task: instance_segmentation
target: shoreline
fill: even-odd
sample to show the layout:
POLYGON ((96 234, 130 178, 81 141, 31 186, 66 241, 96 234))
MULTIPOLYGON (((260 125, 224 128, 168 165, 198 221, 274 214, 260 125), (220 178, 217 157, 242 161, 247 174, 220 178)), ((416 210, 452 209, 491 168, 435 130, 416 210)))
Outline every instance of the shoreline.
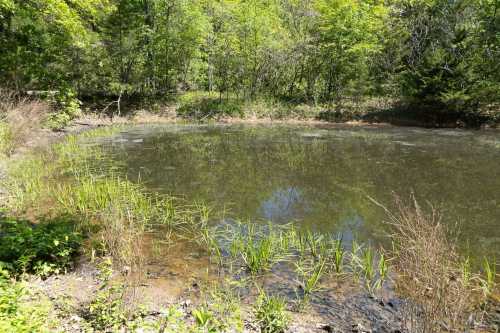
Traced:
MULTIPOLYGON (((314 297, 318 303, 311 304, 307 310, 297 311, 293 310, 294 304, 290 303, 285 312, 293 317, 286 332, 295 333, 318 332, 370 332, 374 329, 378 332, 392 332, 401 328, 404 305, 404 299, 392 290, 393 286, 381 290, 378 296, 365 290, 363 286, 350 280, 349 272, 346 276, 332 278, 325 282, 328 291, 316 291, 314 297)), ((217 259, 212 256, 181 248, 171 252, 178 263, 174 263, 172 259, 167 260, 164 269, 156 271, 161 265, 155 264, 143 266, 144 270, 136 273, 145 273, 146 277, 142 278, 129 290, 132 295, 124 301, 134 306, 145 303, 148 296, 156 299, 144 314, 139 315, 143 320, 156 322, 163 319, 165 309, 176 308, 187 325, 197 325, 193 314, 208 305, 204 303, 203 297, 215 291, 199 276, 195 277, 191 268, 180 274, 179 267, 193 267, 201 261, 208 263, 207 269, 213 269, 217 259)), ((66 332, 80 332, 89 319, 85 311, 89 304, 93 304, 95 295, 109 288, 108 282, 100 280, 100 265, 103 259, 97 259, 94 263, 87 253, 77 260, 75 267, 65 274, 60 275, 56 274, 45 278, 30 275, 26 283, 54 302, 55 307, 64 307, 59 298, 64 295, 72 302, 70 307, 78 309, 66 315, 58 311, 57 315, 64 316, 62 324, 66 332)), ((43 130, 37 134, 36 139, 28 140, 26 146, 11 156, 11 160, 20 160, 46 147, 56 144, 64 143, 65 138, 74 135, 93 135, 92 130, 103 128, 105 133, 107 127, 140 124, 183 124, 187 122, 171 118, 146 115, 134 119, 120 118, 116 119, 84 117, 75 120, 62 131, 54 132, 43 130)), ((246 297, 239 299, 239 309, 244 317, 245 332, 259 332, 259 326, 254 316, 253 307, 260 296, 252 286, 245 286, 246 297)), ((288 124, 322 126, 325 122, 295 121, 247 121, 240 119, 232 119, 219 124, 288 124)), ((131 269, 128 265, 116 264, 111 267, 114 284, 125 281, 131 269)), ((287 294, 291 294, 293 289, 300 290, 300 286, 289 285, 287 281, 298 282, 293 279, 262 280, 257 279, 253 282, 265 285, 287 284, 287 294)), ((363 124, 325 124, 330 127, 357 126, 366 126, 363 124)), ((226 301, 223 297, 210 301, 220 305, 226 301)), ((375 128, 385 128, 394 126, 376 124, 375 128)), ((80 188, 69 188, 69 193, 80 188)), ((223 285, 216 288, 229 288, 223 285)), ((154 245, 146 244, 148 248, 154 245)), ((214 251, 209 247, 208 252, 214 251)), ((105 175, 103 181, 108 179, 105 175)))

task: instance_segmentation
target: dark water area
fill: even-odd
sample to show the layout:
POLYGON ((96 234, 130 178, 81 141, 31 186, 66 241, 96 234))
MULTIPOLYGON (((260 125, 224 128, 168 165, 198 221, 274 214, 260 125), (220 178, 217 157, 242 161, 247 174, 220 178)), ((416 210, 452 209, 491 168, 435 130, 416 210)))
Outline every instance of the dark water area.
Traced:
POLYGON ((149 125, 131 127, 100 143, 131 181, 141 181, 149 190, 182 197, 189 201, 202 201, 212 206, 215 212, 224 212, 224 221, 234 219, 258 223, 292 223, 323 232, 340 233, 347 242, 353 238, 377 244, 386 240, 385 211, 370 201, 370 196, 390 209, 394 209, 394 194, 407 200, 412 192, 424 208, 430 203, 441 212, 444 224, 460 229, 461 248, 475 257, 500 254, 500 131, 435 130, 410 128, 342 126, 327 127, 288 125, 149 125))

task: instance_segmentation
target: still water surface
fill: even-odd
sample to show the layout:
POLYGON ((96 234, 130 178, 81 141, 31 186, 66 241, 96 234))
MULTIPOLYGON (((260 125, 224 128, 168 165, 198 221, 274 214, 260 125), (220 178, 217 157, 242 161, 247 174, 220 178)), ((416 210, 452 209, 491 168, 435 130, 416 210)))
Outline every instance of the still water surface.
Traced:
POLYGON ((365 241, 384 242, 385 212, 370 201, 370 196, 391 209, 395 194, 407 199, 413 191, 424 207, 428 201, 442 212, 444 222, 450 225, 457 224, 461 232, 461 247, 474 255, 500 255, 500 132, 449 130, 437 130, 384 127, 380 128, 337 126, 333 127, 241 125, 172 125, 130 127, 117 135, 102 142, 110 157, 121 165, 124 173, 132 180, 139 180, 151 190, 209 203, 218 212, 225 211, 225 220, 240 219, 253 222, 294 223, 324 232, 341 233, 347 242, 354 237, 365 241))

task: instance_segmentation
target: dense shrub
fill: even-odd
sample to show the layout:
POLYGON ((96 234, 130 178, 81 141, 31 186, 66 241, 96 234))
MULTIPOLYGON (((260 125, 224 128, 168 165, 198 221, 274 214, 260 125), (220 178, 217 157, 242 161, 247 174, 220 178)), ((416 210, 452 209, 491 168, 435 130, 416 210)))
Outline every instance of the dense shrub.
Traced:
POLYGON ((63 128, 68 125, 70 121, 78 117, 81 113, 81 101, 76 98, 76 94, 71 90, 64 90, 57 93, 52 99, 53 99, 52 103, 54 108, 56 111, 50 115, 47 120, 47 124, 51 129, 55 130, 63 128))

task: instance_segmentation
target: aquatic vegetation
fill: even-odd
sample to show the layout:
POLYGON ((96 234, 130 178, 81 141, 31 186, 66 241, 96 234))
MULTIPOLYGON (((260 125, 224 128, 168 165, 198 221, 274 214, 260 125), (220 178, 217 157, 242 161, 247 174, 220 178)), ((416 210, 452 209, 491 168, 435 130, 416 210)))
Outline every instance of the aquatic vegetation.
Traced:
MULTIPOLYGON (((255 285, 260 293, 253 310, 262 332, 282 332, 288 324, 286 299, 267 295, 275 290, 268 286, 276 278, 283 279, 284 296, 296 292, 298 309, 303 309, 309 304, 320 301, 330 281, 362 287, 372 294, 382 288, 389 277, 389 267, 398 287, 409 300, 406 311, 432 329, 437 322, 460 323, 473 305, 467 303, 467 297, 474 299, 482 292, 482 300, 494 292, 496 271, 494 263, 484 261, 482 277, 473 272, 469 259, 463 260, 453 253, 454 249, 440 243, 444 240, 444 231, 437 222, 430 227, 423 222, 390 220, 396 231, 392 236, 395 246, 394 251, 386 252, 370 245, 353 242, 351 251, 345 248, 341 237, 288 225, 277 225, 258 223, 235 223, 230 218, 216 226, 211 207, 201 203, 189 203, 174 197, 147 192, 145 184, 125 178, 119 165, 108 159, 101 160, 105 150, 96 147, 81 145, 80 136, 73 136, 45 151, 29 156, 12 169, 7 183, 12 190, 8 205, 20 212, 28 208, 49 206, 48 216, 71 216, 72 231, 80 231, 90 237, 86 247, 93 260, 101 261, 96 256, 110 256, 116 264, 127 267, 127 272, 142 272, 149 253, 159 258, 169 251, 169 243, 181 239, 195 242, 205 248, 210 258, 219 270, 217 286, 202 292, 203 296, 190 312, 186 312, 183 319, 161 317, 148 323, 142 322, 138 313, 124 308, 126 285, 111 283, 111 264, 102 265, 101 288, 86 308, 85 319, 95 330, 114 330, 151 325, 158 331, 162 328, 166 331, 218 332, 243 329, 241 289, 250 298, 255 285), (417 269, 441 275, 431 280, 408 283, 409 279, 422 279, 417 269), (432 302, 425 298, 430 292, 434 297, 432 302), (415 290, 404 290, 410 286, 416 285, 415 290), (423 257, 416 259, 414 251, 423 257), (149 238, 148 232, 154 232, 154 236, 149 238), (220 282, 225 277, 231 282, 220 282), (452 305, 462 310, 451 309, 452 305), (436 241, 438 245, 427 242, 436 241)), ((81 245, 81 238, 73 245, 71 237, 63 238, 65 234, 45 232, 47 245, 41 246, 34 252, 3 260, 15 266, 12 271, 33 272, 43 276, 63 271, 71 265, 71 259, 81 245), (55 258, 46 259, 43 251, 51 253, 55 258)), ((418 213, 405 211, 403 219, 423 218, 418 213)), ((35 232, 38 228, 18 228, 21 234, 35 232)), ((206 269, 213 273, 212 266, 206 269)))
POLYGON ((232 256, 239 256, 245 266, 251 274, 258 274, 270 270, 275 263, 282 259, 287 250, 281 247, 285 244, 282 231, 270 225, 264 230, 257 231, 256 225, 248 224, 242 233, 237 234, 232 240, 230 245, 232 256))
POLYGON ((300 260, 295 264, 296 268, 297 276, 298 276, 301 290, 296 292, 299 299, 298 305, 298 309, 301 310, 305 308, 309 304, 311 295, 315 292, 320 290, 320 281, 325 273, 326 259, 322 259, 318 261, 312 261, 312 263, 308 263, 300 260))
POLYGON ((345 252, 345 250, 342 244, 342 241, 340 237, 335 241, 334 245, 333 262, 334 269, 337 274, 341 274, 343 271, 345 252))
POLYGON ((275 296, 271 296, 262 291, 261 292, 254 308, 254 313, 261 329, 261 333, 281 333, 285 332, 289 324, 290 318, 286 311, 286 301, 282 298, 275 296))
MULTIPOLYGON (((462 259, 457 251, 456 246, 450 233, 441 222, 440 215, 430 206, 430 212, 426 212, 419 206, 414 197, 410 197, 410 204, 396 199, 399 211, 395 215, 386 209, 389 220, 388 224, 392 229, 390 235, 394 248, 389 254, 392 268, 398 276, 395 280, 398 289, 408 300, 405 307, 406 319, 413 330, 424 331, 440 331, 445 324, 449 329, 463 330, 467 325, 468 318, 476 306, 485 299, 476 283, 481 280, 480 275, 471 272, 469 259, 462 259)), ((485 263, 486 281, 492 282, 494 278, 493 269, 490 265, 485 263)), ((481 284, 483 291, 488 291, 490 287, 488 282, 481 284)))
MULTIPOLYGON (((135 266, 142 260, 138 256, 142 235, 153 228, 181 229, 185 232, 195 232, 199 223, 207 220, 210 210, 202 204, 188 205, 175 198, 146 192, 142 184, 133 182, 119 175, 108 164, 100 165, 100 157, 104 154, 100 148, 81 145, 79 136, 70 135, 61 142, 44 151, 30 155, 11 166, 9 176, 4 183, 9 192, 7 206, 11 209, 20 212, 31 207, 36 207, 39 212, 61 215, 74 216, 74 224, 79 224, 88 229, 96 229, 92 225, 100 227, 101 231, 90 236, 101 239, 100 250, 113 254, 116 260, 135 266)), ((115 133, 119 128, 86 132, 84 136, 93 137, 115 133)))
POLYGON ((496 284, 497 277, 496 268, 496 263, 492 261, 488 260, 488 258, 483 258, 483 271, 484 277, 480 278, 480 282, 483 293, 486 298, 490 296, 493 292, 495 288, 496 284))

